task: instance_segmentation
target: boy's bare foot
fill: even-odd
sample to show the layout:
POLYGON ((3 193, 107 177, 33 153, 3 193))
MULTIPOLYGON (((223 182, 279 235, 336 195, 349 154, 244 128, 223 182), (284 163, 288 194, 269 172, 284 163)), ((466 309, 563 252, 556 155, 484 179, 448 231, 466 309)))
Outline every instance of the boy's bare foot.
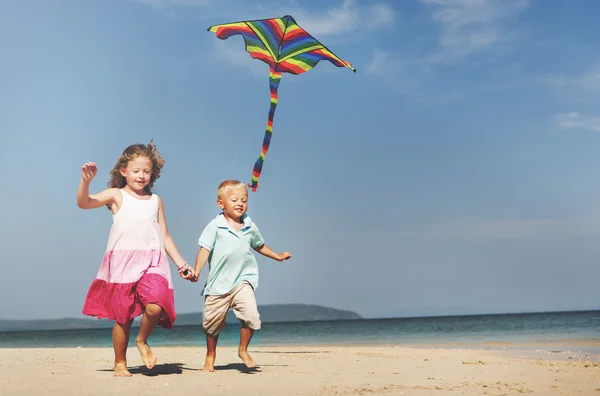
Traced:
POLYGON ((205 359, 205 361, 203 369, 204 372, 214 372, 214 366, 215 358, 216 356, 207 355, 205 359))
POLYGON ((252 358, 247 351, 238 351, 238 355, 242 360, 246 366, 246 367, 250 368, 254 368, 256 365, 256 363, 252 358))
POLYGON ((157 361, 156 357, 149 346, 146 342, 136 340, 136 345, 141 355, 143 362, 148 369, 152 369, 155 365, 157 361))
POLYGON ((119 377, 132 377, 132 374, 128 371, 126 362, 115 362, 114 367, 114 376, 119 377))

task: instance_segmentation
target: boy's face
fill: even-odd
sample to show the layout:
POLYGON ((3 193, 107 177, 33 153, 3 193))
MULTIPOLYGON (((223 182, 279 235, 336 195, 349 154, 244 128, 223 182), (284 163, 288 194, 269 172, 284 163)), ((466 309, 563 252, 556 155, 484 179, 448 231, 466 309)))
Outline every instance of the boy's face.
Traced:
POLYGON ((218 206, 222 209, 229 218, 238 221, 247 211, 248 192, 245 186, 236 186, 225 189, 221 197, 218 198, 217 202, 218 206))

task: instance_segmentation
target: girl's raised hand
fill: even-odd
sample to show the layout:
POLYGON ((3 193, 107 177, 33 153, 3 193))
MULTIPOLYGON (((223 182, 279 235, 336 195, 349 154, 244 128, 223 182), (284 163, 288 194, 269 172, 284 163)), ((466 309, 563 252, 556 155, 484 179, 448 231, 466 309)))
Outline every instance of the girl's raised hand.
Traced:
POLYGON ((92 179, 96 176, 97 172, 97 165, 93 162, 88 162, 83 165, 81 169, 82 177, 82 181, 86 183, 90 183, 92 179))

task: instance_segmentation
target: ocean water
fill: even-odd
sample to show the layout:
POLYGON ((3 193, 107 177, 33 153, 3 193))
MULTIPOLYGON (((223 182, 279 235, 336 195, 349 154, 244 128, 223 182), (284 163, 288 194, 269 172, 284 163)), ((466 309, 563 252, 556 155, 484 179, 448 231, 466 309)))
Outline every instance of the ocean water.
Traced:
MULTIPOLYGON (((579 340, 600 344, 600 311, 580 311, 573 312, 457 316, 384 319, 272 323, 263 323, 262 330, 256 331, 252 342, 253 346, 301 345, 305 346, 357 344, 404 345, 463 345, 484 344, 489 347, 535 343, 546 343, 554 341, 558 344, 567 340, 572 344, 579 340)), ((98 329, 8 332, 0 332, 0 348, 69 347, 111 347, 111 329, 98 329)), ((171 331, 158 327, 150 337, 149 344, 153 346, 206 346, 201 326, 176 326, 171 331)), ((227 324, 219 339, 219 345, 228 346, 238 345, 240 324, 227 324)), ((133 327, 131 339, 132 344, 137 330, 133 327)))

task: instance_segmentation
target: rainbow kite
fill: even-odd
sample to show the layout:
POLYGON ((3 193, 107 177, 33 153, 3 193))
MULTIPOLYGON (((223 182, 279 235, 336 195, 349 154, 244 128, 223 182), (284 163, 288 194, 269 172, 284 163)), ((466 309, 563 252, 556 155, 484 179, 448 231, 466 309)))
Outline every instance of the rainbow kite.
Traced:
POLYGON ((254 165, 251 181, 248 185, 254 192, 258 187, 258 181, 261 174, 263 163, 271 141, 274 112, 278 101, 278 88, 283 71, 295 75, 304 73, 312 68, 321 60, 327 60, 339 67, 346 67, 355 72, 357 71, 347 62, 342 60, 299 26, 291 16, 287 15, 281 18, 244 21, 211 26, 208 30, 215 33, 218 38, 225 39, 238 34, 242 35, 245 42, 246 50, 252 58, 261 60, 269 65, 270 69, 269 77, 271 97, 269 114, 261 153, 254 165))

